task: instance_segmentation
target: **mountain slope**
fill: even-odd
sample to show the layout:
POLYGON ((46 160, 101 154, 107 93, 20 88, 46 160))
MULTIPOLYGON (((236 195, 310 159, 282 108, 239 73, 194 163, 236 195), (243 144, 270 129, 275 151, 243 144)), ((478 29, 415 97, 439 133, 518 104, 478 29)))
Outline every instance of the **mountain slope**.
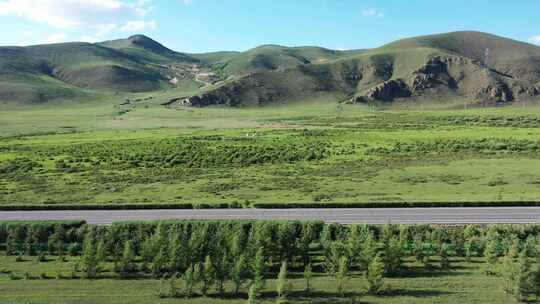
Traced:
POLYGON ((130 55, 140 60, 144 60, 148 62, 159 63, 175 62, 198 63, 199 60, 186 54, 176 52, 167 48, 161 44, 144 35, 135 35, 125 39, 113 40, 100 43, 98 45, 108 48, 115 49, 130 55))
POLYGON ((58 44, 31 46, 23 48, 5 47, 0 47, 0 96, 8 96, 17 97, 18 92, 29 92, 13 100, 42 101, 56 97, 74 96, 84 89, 134 92, 156 90, 163 87, 166 80, 160 72, 142 63, 139 58, 114 49, 86 43, 64 43, 58 44), (48 92, 45 97, 40 91, 48 92))
POLYGON ((317 47, 287 47, 276 45, 263 45, 245 52, 239 53, 223 62, 222 71, 228 75, 243 75, 268 71, 282 71, 286 69, 297 67, 301 65, 314 64, 336 59, 351 54, 351 52, 338 51, 317 47))
POLYGON ((223 104, 238 106, 245 105, 257 105, 301 99, 326 94, 341 96, 350 102, 379 103, 421 98, 438 101, 454 98, 478 102, 497 103, 522 100, 540 95, 540 47, 488 34, 476 32, 456 32, 400 40, 372 50, 337 51, 316 47, 287 47, 275 45, 265 45, 243 52, 218 52, 202 54, 190 54, 176 52, 143 35, 137 35, 124 39, 108 41, 96 44, 82 43, 69 43, 20 47, 0 47, 0 102, 43 102, 57 98, 73 98, 96 91, 113 92, 143 92, 175 87, 189 87, 191 91, 200 88, 200 93, 189 98, 172 98, 182 104, 196 106, 223 104))
MULTIPOLYGON (((540 95, 540 47, 492 35, 476 32, 456 32, 446 34, 418 37, 395 42, 379 48, 341 57, 323 56, 321 60, 312 62, 305 57, 279 55, 279 64, 266 60, 254 69, 244 67, 250 74, 217 89, 183 101, 184 104, 203 105, 219 103, 240 105, 245 104, 262 104, 311 96, 323 92, 341 93, 347 96, 351 102, 388 102, 409 98, 427 98, 435 101, 458 98, 479 102, 495 103, 522 100, 540 95), (275 81, 281 77, 288 81, 275 81)), ((295 54, 289 50, 278 50, 282 53, 295 54)))

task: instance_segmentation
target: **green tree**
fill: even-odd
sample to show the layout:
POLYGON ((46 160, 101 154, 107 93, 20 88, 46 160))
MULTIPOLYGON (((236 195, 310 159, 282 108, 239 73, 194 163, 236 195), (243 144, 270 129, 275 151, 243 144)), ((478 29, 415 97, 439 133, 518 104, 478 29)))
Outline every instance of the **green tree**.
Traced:
POLYGON ((185 296, 189 298, 193 297, 194 291, 195 286, 198 284, 201 274, 201 268, 200 264, 196 264, 194 265, 190 265, 185 272, 182 277, 182 278, 184 282, 184 292, 185 296))
POLYGON ((486 248, 484 252, 484 255, 486 263, 484 268, 484 272, 488 275, 495 275, 496 273, 496 269, 498 265, 499 256, 498 253, 498 242, 496 239, 492 239, 488 241, 486 248))
POLYGON ((402 244, 399 239, 398 239, 390 235, 385 241, 382 247, 383 253, 383 258, 386 269, 385 270, 385 274, 389 276, 396 275, 400 272, 403 264, 403 258, 405 254, 403 248, 402 244))
POLYGON ((104 241, 102 240, 100 240, 97 245, 96 252, 97 257, 98 261, 102 262, 106 262, 108 257, 108 254, 106 245, 104 241))
POLYGON ((287 266, 287 262, 282 262, 276 283, 276 290, 278 295, 278 299, 283 301, 286 297, 288 293, 288 282, 287 278, 288 274, 287 266))
POLYGON ((252 270, 254 278, 263 284, 263 289, 264 287, 265 281, 265 277, 266 263, 263 249, 259 248, 255 256, 255 258, 252 265, 252 270))
POLYGON ((155 278, 158 278, 163 276, 168 270, 168 258, 166 253, 164 249, 160 249, 154 257, 152 261, 151 268, 152 273, 155 278))
POLYGON ((24 245, 26 252, 27 255, 34 256, 37 254, 36 247, 37 242, 33 234, 29 231, 25 240, 24 245))
POLYGON ((232 237, 230 247, 230 253, 232 257, 236 258, 241 256, 243 251, 243 245, 241 235, 236 234, 232 237))
POLYGON ((25 231, 24 227, 21 225, 13 225, 7 227, 6 253, 8 255, 18 255, 22 254, 23 248, 24 247, 25 231))
POLYGON ((445 243, 440 246, 440 253, 439 251, 440 259, 440 268, 443 269, 449 269, 451 268, 449 256, 449 245, 445 243))
POLYGON ((132 273, 136 271, 135 256, 134 250, 131 241, 125 241, 124 248, 122 257, 116 268, 116 272, 119 274, 120 278, 125 279, 129 277, 132 273))
POLYGON ((252 281, 248 290, 248 303, 255 303, 257 299, 259 299, 264 288, 263 283, 260 279, 259 277, 255 277, 252 281))
POLYGON ((181 272, 184 270, 183 259, 182 240, 181 242, 180 234, 176 233, 171 237, 172 239, 169 249, 170 249, 169 259, 170 257, 169 265, 169 269, 170 267, 171 271, 181 272))
POLYGON ((243 255, 241 255, 233 266, 231 270, 231 272, 230 276, 234 286, 234 294, 237 296, 239 293, 241 287, 245 282, 247 278, 248 269, 243 255))
POLYGON ((329 247, 332 242, 333 242, 333 238, 332 234, 331 225, 324 225, 320 235, 319 241, 322 247, 329 247))
POLYGON ((83 249, 81 259, 81 264, 83 273, 83 277, 90 279, 96 278, 99 270, 99 262, 97 258, 95 242, 95 238, 93 230, 90 230, 86 235, 83 244, 83 249))
POLYGON ((218 287, 219 292, 222 297, 223 297, 225 292, 224 285, 227 280, 229 277, 229 272, 230 274, 229 267, 230 265, 228 257, 226 254, 222 254, 221 257, 216 259, 214 267, 215 269, 215 276, 218 287))
POLYGON ((537 241, 533 237, 529 236, 525 242, 523 249, 524 254, 529 258, 540 257, 540 249, 536 248, 538 247, 537 241))
POLYGON ((384 278, 385 266, 382 258, 378 254, 372 261, 369 265, 366 273, 367 289, 368 293, 372 294, 376 294, 381 292, 383 288, 384 284, 384 278))
POLYGON ((202 278, 201 283, 202 283, 201 290, 203 296, 207 296, 207 294, 209 290, 213 285, 215 281, 215 272, 213 264, 210 256, 206 256, 204 264, 203 263, 203 268, 201 278, 202 278))
POLYGON ((314 235, 313 226, 311 223, 306 223, 303 227, 301 237, 299 241, 299 248, 302 262, 303 266, 305 266, 310 263, 310 256, 309 252, 310 250, 310 246, 313 240, 314 235))
POLYGON ((335 275, 336 280, 337 284, 337 292, 342 295, 343 295, 343 289, 344 285, 349 278, 349 265, 348 260, 346 257, 342 257, 339 263, 338 270, 335 275))
POLYGON ((327 273, 331 275, 335 275, 338 271, 340 260, 341 258, 347 255, 347 249, 344 243, 340 241, 335 241, 327 244, 329 246, 325 250, 324 263, 324 267, 327 273))
POLYGON ((506 292, 512 294, 513 292, 513 286, 516 276, 516 265, 514 253, 510 250, 505 257, 504 257, 502 265, 502 275, 504 279, 505 283, 505 287, 504 288, 506 292))
POLYGON ((279 254, 278 258, 281 260, 287 260, 293 263, 298 252, 296 238, 297 237, 295 224, 291 222, 283 222, 278 224, 277 239, 278 250, 279 254))
POLYGON ((311 264, 307 264, 305 267, 304 272, 304 277, 306 285, 305 290, 307 292, 311 292, 312 288, 313 273, 311 264))
POLYGON ((417 239, 414 244, 414 254, 417 261, 423 263, 425 268, 427 269, 431 269, 432 268, 431 261, 431 257, 437 253, 437 245, 433 244, 429 242, 423 242, 422 240, 418 239, 417 239))
POLYGON ((143 260, 143 263, 148 264, 152 263, 155 255, 155 249, 153 239, 154 238, 150 237, 144 240, 141 246, 141 256, 143 260))
POLYGON ((350 259, 351 265, 355 266, 360 263, 361 263, 360 254, 362 247, 363 241, 360 226, 355 225, 350 227, 350 230, 347 241, 347 254, 350 259))
POLYGON ((55 231, 48 239, 48 248, 50 255, 55 254, 60 257, 65 255, 65 245, 66 235, 65 230, 62 225, 59 225, 57 229, 55 229, 55 231))
POLYGON ((256 279, 254 279, 250 285, 249 289, 248 290, 248 304, 255 304, 260 297, 263 289, 262 282, 256 279))
POLYGON ((517 258, 519 256, 520 252, 520 241, 517 237, 512 240, 512 244, 508 250, 507 256, 508 255, 513 258, 517 258))
MULTIPOLYGON (((534 286, 536 286, 535 293, 538 298, 540 298, 540 261, 537 261, 532 271, 533 273, 532 275, 534 279, 534 286)), ((540 254, 537 255, 537 260, 540 260, 540 254)))
POLYGON ((532 261, 527 255, 525 250, 523 250, 518 259, 517 264, 515 270, 516 270, 514 280, 513 289, 513 293, 516 298, 521 301, 527 301, 531 297, 535 295, 537 291, 536 279, 536 275, 532 267, 532 261))
POLYGON ((379 247, 372 234, 373 233, 369 233, 365 239, 363 247, 361 251, 361 259, 363 267, 361 268, 366 269, 367 269, 370 263, 378 254, 379 247))
POLYGON ((469 263, 471 260, 473 253, 473 245, 471 241, 469 240, 465 242, 463 246, 463 249, 465 257, 465 261, 469 263))

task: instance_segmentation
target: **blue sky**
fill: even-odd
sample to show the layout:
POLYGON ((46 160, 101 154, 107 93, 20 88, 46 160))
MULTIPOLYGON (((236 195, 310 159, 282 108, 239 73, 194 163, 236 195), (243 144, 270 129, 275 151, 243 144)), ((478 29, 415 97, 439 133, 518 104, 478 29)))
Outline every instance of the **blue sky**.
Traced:
POLYGON ((189 52, 200 52, 222 50, 244 50, 263 44, 279 44, 291 46, 316 45, 336 49, 372 48, 397 39, 426 34, 462 30, 478 30, 533 43, 540 44, 540 1, 534 0, 507 1, 503 0, 453 0, 450 5, 442 5, 440 1, 416 0, 287 0, 0 0, 0 27, 2 31, 0 45, 24 45, 70 41, 85 41, 92 42, 127 37, 136 33, 145 34, 178 51, 189 52))

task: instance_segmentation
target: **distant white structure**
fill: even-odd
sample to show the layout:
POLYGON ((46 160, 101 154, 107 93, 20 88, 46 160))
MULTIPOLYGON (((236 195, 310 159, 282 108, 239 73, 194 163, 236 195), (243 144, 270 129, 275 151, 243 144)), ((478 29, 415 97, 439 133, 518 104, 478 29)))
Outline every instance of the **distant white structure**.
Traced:
POLYGON ((169 79, 169 83, 174 84, 172 85, 177 85, 178 83, 178 79, 179 78, 176 77, 172 78, 170 81, 169 79))

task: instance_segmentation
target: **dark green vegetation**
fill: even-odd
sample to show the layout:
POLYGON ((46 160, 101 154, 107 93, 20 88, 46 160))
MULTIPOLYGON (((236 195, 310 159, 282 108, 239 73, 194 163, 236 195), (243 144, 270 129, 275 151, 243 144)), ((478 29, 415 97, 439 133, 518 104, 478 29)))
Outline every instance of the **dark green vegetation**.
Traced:
POLYGON ((419 37, 402 40, 371 50, 336 51, 317 47, 289 47, 266 45, 243 52, 220 52, 204 54, 188 54, 175 52, 144 36, 138 35, 125 39, 92 44, 82 43, 70 43, 24 47, 0 47, 0 101, 9 104, 43 102, 58 99, 72 99, 97 98, 114 93, 119 99, 124 92, 144 92, 181 89, 171 96, 169 105, 205 106, 217 104, 235 106, 272 104, 317 97, 323 94, 332 94, 342 101, 366 103, 382 103, 409 99, 445 103, 450 99, 475 103, 507 103, 527 100, 540 94, 540 47, 479 32, 456 32, 447 34, 419 37))
POLYGON ((501 303, 534 302, 538 300, 540 283, 540 226, 474 226, 452 227, 428 226, 350 226, 328 225, 318 222, 222 221, 118 222, 108 227, 97 227, 75 222, 0 222, 0 248, 4 254, 0 259, 0 301, 17 301, 27 303, 71 303, 78 300, 87 303, 195 303, 246 303, 270 303, 276 300, 292 303, 501 303))

